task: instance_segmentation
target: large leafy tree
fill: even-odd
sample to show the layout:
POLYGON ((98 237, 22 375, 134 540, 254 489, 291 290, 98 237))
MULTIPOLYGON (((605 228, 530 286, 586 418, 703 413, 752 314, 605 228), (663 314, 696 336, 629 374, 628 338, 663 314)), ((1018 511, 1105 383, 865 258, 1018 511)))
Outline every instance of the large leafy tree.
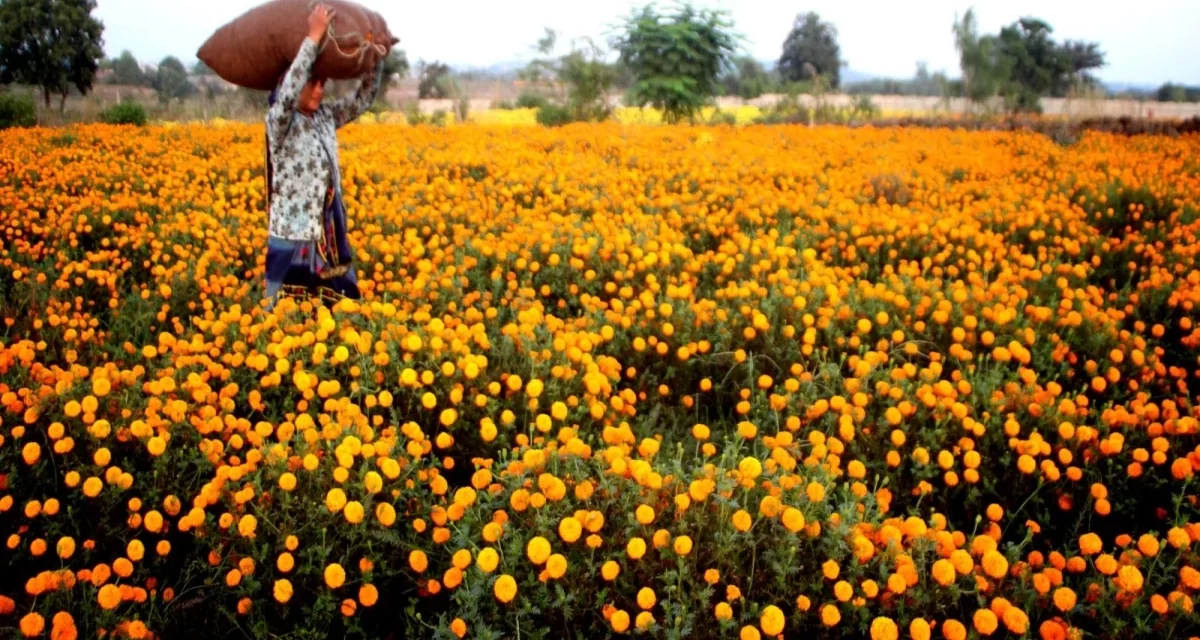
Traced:
POLYGON ((974 10, 970 8, 960 19, 956 18, 953 27, 956 48, 959 52, 964 96, 975 102, 984 102, 997 94, 1007 74, 1002 61, 997 55, 996 36, 980 36, 974 10))
POLYGON ((418 90, 419 99, 443 99, 452 97, 454 85, 449 66, 439 61, 430 62, 420 61, 418 65, 418 77, 419 81, 418 90))
POLYGON ((400 79, 406 78, 410 71, 410 63, 404 50, 392 50, 384 61, 380 86, 376 100, 376 104, 387 104, 387 95, 394 77, 400 79))
POLYGON ((138 86, 144 86, 150 83, 150 79, 143 69, 140 63, 129 50, 125 50, 119 57, 112 62, 112 84, 138 86))
POLYGON ((973 10, 968 10, 965 15, 954 22, 955 45, 959 52, 963 78, 962 82, 965 95, 973 101, 984 102, 998 95, 1002 97, 1006 108, 1015 112, 1040 110, 1040 98, 1045 95, 1066 96, 1073 88, 1093 86, 1099 81, 1089 72, 1104 65, 1104 54, 1095 43, 1077 41, 1055 42, 1052 37, 1053 29, 1044 21, 1034 18, 1023 18, 1003 28, 998 35, 979 35, 973 10))
POLYGON ((816 12, 807 12, 797 16, 792 29, 785 40, 778 66, 779 73, 785 81, 796 82, 810 79, 811 72, 826 78, 832 88, 838 88, 840 84, 840 72, 842 64, 836 29, 832 24, 822 21, 816 12))
POLYGON ((723 87, 726 94, 736 96, 746 100, 757 98, 768 91, 773 84, 771 75, 760 62, 749 56, 743 56, 735 59, 722 78, 723 87))
POLYGON ((672 123, 691 118, 720 92, 720 74, 727 68, 736 49, 737 39, 727 13, 708 9, 698 10, 689 4, 683 4, 670 13, 661 13, 651 4, 629 15, 612 45, 619 52, 621 64, 625 66, 634 79, 629 91, 630 102, 639 106, 651 105, 661 110, 666 121, 672 123))
POLYGON ((21 83, 41 88, 47 108, 53 95, 60 96, 60 112, 72 87, 84 95, 92 88, 103 53, 103 24, 91 15, 96 6, 95 0, 0 0, 0 84, 21 83))
POLYGON ((153 87, 157 92, 161 103, 165 104, 174 99, 182 100, 196 92, 196 87, 189 81, 187 69, 179 59, 168 55, 159 65, 156 72, 153 87))
POLYGON ((1040 111, 1040 97, 1046 95, 1066 95, 1069 89, 1083 82, 1094 81, 1087 72, 1104 65, 1104 56, 1095 44, 1079 42, 1056 43, 1051 36, 1054 30, 1044 21, 1034 18, 1023 18, 1002 29, 996 42, 996 54, 1008 73, 1000 92, 1009 111, 1040 111))
POLYGON ((1077 41, 1066 41, 1060 48, 1060 54, 1065 60, 1064 67, 1068 75, 1060 78, 1054 89, 1054 96, 1064 96, 1073 88, 1090 88, 1099 85, 1098 79, 1090 72, 1105 65, 1105 54, 1099 50, 1099 44, 1077 41))

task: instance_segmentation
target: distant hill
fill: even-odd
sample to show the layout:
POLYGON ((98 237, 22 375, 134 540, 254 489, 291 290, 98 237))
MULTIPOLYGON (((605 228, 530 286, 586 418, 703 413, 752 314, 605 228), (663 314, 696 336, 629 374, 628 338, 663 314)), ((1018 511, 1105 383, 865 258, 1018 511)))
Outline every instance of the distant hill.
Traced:
POLYGON ((1119 94, 1124 93, 1147 94, 1153 94, 1158 90, 1159 86, 1142 83, 1118 82, 1105 82, 1104 87, 1111 93, 1119 94))
POLYGON ((880 78, 878 75, 865 72, 862 72, 851 69, 844 69, 841 73, 841 83, 844 84, 863 82, 880 78))

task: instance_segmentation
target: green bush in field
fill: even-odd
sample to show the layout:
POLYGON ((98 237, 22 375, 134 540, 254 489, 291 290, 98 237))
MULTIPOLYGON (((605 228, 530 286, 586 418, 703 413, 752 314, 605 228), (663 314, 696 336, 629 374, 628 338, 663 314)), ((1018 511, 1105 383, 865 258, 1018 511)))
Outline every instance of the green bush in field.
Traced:
POLYGON ((551 104, 547 104, 538 109, 536 117, 538 123, 543 126, 550 127, 562 126, 570 123, 574 121, 572 113, 567 107, 551 104))
POLYGON ((106 109, 102 111, 99 117, 101 122, 106 124, 143 126, 147 124, 148 120, 148 115, 146 110, 142 105, 131 102, 122 102, 106 109))
POLYGON ((36 106, 31 96, 5 93, 0 95, 0 129, 6 129, 12 127, 31 127, 37 125, 36 106))

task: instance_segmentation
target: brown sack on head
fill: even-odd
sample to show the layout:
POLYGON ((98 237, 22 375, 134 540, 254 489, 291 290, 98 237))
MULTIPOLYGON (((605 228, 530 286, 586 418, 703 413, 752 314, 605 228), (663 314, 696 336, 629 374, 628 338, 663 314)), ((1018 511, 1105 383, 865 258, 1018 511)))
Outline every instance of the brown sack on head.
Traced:
MULTIPOLYGON (((239 86, 261 90, 272 90, 290 64, 308 32, 307 19, 314 4, 309 0, 272 0, 250 10, 217 30, 199 50, 196 56, 222 78, 239 86)), ((325 0, 325 4, 336 13, 314 70, 316 76, 336 80, 355 78, 370 70, 395 42, 382 17, 349 0, 325 0)))

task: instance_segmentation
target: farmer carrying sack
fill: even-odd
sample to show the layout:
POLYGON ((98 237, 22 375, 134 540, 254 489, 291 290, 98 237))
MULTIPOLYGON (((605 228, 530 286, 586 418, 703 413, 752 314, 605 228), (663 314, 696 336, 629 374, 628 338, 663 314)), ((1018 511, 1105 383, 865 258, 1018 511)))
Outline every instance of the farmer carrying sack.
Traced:
MULTIPOLYGON (((307 19, 315 5, 314 0, 272 0, 245 13, 216 31, 198 51, 197 57, 225 80, 246 88, 271 91, 292 62, 308 32, 307 19)), ((336 14, 331 24, 313 71, 315 76, 335 80, 356 78, 373 69, 376 64, 399 41, 390 32, 383 18, 377 13, 348 0, 325 0, 325 4, 336 14)))

